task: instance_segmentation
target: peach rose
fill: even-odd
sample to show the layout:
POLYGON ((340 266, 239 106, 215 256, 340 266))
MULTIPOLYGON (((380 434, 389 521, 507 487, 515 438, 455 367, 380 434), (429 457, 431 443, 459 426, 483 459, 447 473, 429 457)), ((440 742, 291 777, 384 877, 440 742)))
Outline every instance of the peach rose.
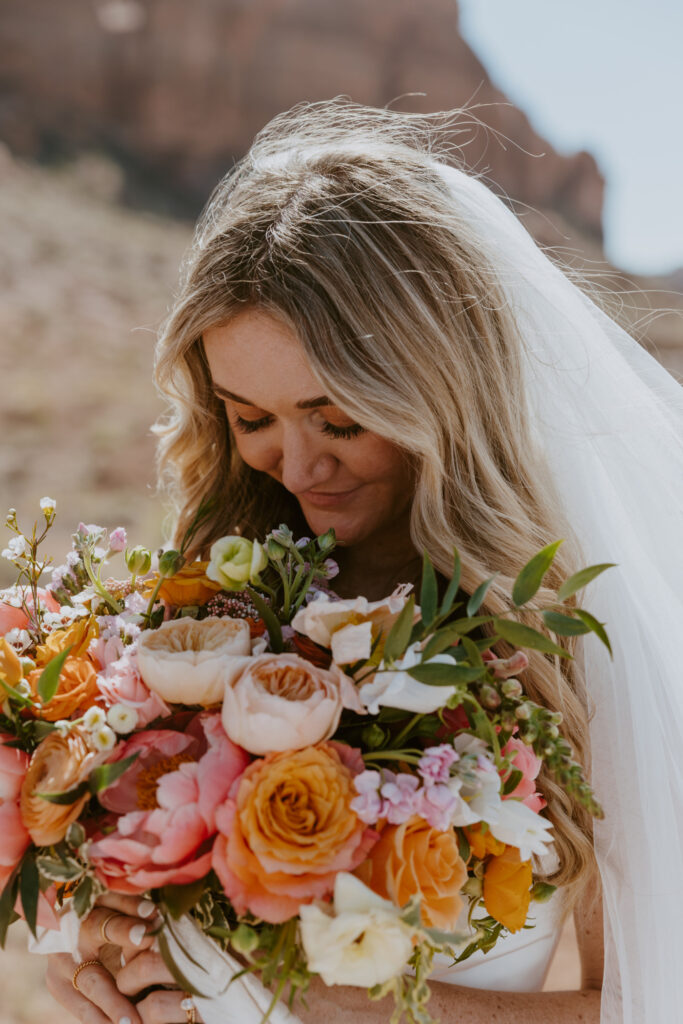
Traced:
POLYGON ((35 703, 34 707, 35 713, 44 720, 53 722, 63 719, 68 719, 76 713, 80 714, 95 704, 99 694, 96 671, 89 659, 69 656, 65 661, 60 674, 58 688, 52 699, 46 705, 40 705, 37 686, 44 669, 38 668, 30 672, 27 678, 35 703))
POLYGON ((166 603, 174 606, 203 605, 222 589, 221 584, 211 580, 205 575, 209 563, 205 561, 192 563, 185 566, 172 576, 164 580, 157 596, 166 603))
POLYGON ((531 861, 521 861, 519 849, 508 845, 501 855, 492 857, 486 866, 483 884, 483 895, 486 908, 491 915, 511 932, 515 932, 522 928, 526 920, 530 902, 530 889, 533 882, 531 861))
POLYGON ((361 822, 349 805, 356 795, 353 778, 363 766, 352 749, 341 744, 323 743, 299 751, 276 753, 252 763, 245 771, 229 798, 215 813, 219 834, 214 845, 212 865, 238 914, 249 912, 271 923, 282 923, 297 914, 300 906, 317 898, 326 898, 332 893, 336 874, 340 871, 351 871, 364 859, 377 838, 376 833, 361 822))
POLYGON ((328 672, 293 654, 266 654, 259 657, 229 660, 226 668, 222 720, 225 731, 232 741, 252 753, 258 755, 297 749, 317 743, 332 736, 338 726, 343 706, 363 713, 353 682, 334 665, 328 672))
POLYGON ((390 899, 396 906, 404 906, 412 896, 418 895, 421 899, 422 920, 426 926, 453 931, 463 906, 460 890, 467 879, 467 869, 459 854, 455 830, 444 832, 432 827, 420 817, 414 817, 400 825, 387 825, 383 830, 379 841, 366 859, 354 873, 380 896, 390 899))
POLYGON ((47 846, 59 842, 64 836, 70 824, 78 818, 90 794, 86 793, 73 804, 65 805, 52 803, 37 795, 42 792, 59 792, 71 789, 87 778, 91 770, 103 760, 102 756, 92 752, 82 734, 74 728, 65 737, 54 731, 41 742, 32 755, 27 772, 21 787, 20 806, 22 820, 34 843, 39 846, 47 846))
POLYGON ((149 630, 141 634, 137 646, 138 668, 144 682, 150 690, 169 703, 198 704, 206 707, 222 702, 225 687, 224 680, 226 665, 236 656, 241 660, 251 654, 251 637, 248 623, 242 619, 208 617, 199 621, 187 618, 166 621, 156 630, 149 630))
POLYGON ((77 658, 85 655, 91 641, 97 638, 99 631, 97 621, 94 615, 75 620, 68 628, 56 630, 47 637, 45 644, 38 646, 36 652, 36 663, 38 667, 44 667, 55 657, 68 647, 71 647, 70 657, 77 658))
POLYGON ((0 892, 2 891, 11 874, 21 859, 30 842, 30 838, 22 822, 18 802, 22 783, 27 770, 29 759, 26 753, 6 745, 15 740, 14 736, 0 733, 0 892))

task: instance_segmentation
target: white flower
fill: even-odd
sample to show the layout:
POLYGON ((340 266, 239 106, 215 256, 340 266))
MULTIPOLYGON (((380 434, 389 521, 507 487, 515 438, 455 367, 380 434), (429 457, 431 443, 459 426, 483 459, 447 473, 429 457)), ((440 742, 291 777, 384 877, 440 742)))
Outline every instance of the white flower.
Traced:
POLYGON ((334 917, 327 909, 315 904, 303 905, 299 911, 302 942, 310 970, 319 974, 326 985, 349 985, 367 988, 383 983, 401 973, 413 951, 412 928, 400 920, 400 909, 378 896, 354 876, 342 871, 335 878, 334 903, 334 917))
POLYGON ((56 501, 49 497, 44 497, 40 499, 40 508, 46 516, 55 514, 56 509, 56 501))
POLYGON ((453 825, 463 827, 482 821, 489 823, 497 820, 502 801, 500 793, 501 787, 501 779, 490 756, 486 743, 479 738, 466 733, 461 733, 454 738, 453 745, 461 758, 453 767, 453 774, 447 784, 452 794, 459 799, 451 820, 453 825))
POLYGON ((553 840, 548 833, 553 826, 551 822, 532 810, 519 800, 509 799, 502 801, 496 821, 490 823, 490 829, 495 838, 519 849, 521 861, 528 860, 532 854, 540 856, 546 853, 553 840))
POLYGON ((365 661, 370 658, 372 645, 372 623, 368 621, 360 624, 348 624, 335 631, 331 638, 331 649, 333 661, 339 665, 349 665, 361 660, 365 661))
POLYGON ((239 536, 232 535, 221 538, 213 544, 210 550, 210 561, 206 571, 206 576, 228 590, 241 590, 249 583, 259 583, 259 573, 268 565, 268 558, 262 545, 239 536))
POLYGON ((19 535, 10 539, 8 543, 8 547, 2 551, 2 557, 12 561, 26 556, 29 549, 26 539, 23 535, 19 535))
POLYGON ((83 716, 83 724, 86 730, 93 732, 102 728, 105 724, 107 719, 104 711, 101 707, 93 706, 88 709, 83 716))
POLYGON ((95 731, 90 734, 90 741, 93 747, 98 751, 103 752, 111 750, 116 744, 117 740, 115 732, 107 725, 103 725, 99 730, 95 731))
POLYGON ((425 714, 434 712, 445 705, 449 699, 456 691, 455 687, 447 686, 434 686, 422 683, 410 676, 406 670, 420 664, 457 664, 451 655, 438 655, 423 663, 421 658, 420 643, 415 643, 408 648, 402 659, 396 662, 393 670, 386 670, 383 661, 369 683, 364 683, 359 690, 360 699, 371 714, 378 714, 380 707, 385 706, 425 714))
POLYGON ((32 696, 31 688, 28 682, 24 679, 17 681, 15 689, 22 697, 29 698, 32 696))
POLYGON ((138 717, 138 713, 135 708, 125 705, 121 703, 117 703, 110 708, 107 713, 107 722, 116 733, 121 734, 127 734, 133 731, 137 725, 138 717))
MULTIPOLYGON (((370 602, 364 597, 360 596, 352 600, 332 600, 326 593, 319 593, 315 600, 300 608, 292 620, 292 627, 322 646, 332 650, 334 661, 338 664, 347 664, 370 657, 371 644, 381 632, 386 636, 406 604, 405 588, 398 588, 392 595, 380 601, 370 602)), ((415 621, 419 618, 420 608, 415 608, 415 621)))
POLYGON ((68 720, 57 720, 54 724, 56 730, 61 737, 67 737, 72 727, 72 723, 68 720))

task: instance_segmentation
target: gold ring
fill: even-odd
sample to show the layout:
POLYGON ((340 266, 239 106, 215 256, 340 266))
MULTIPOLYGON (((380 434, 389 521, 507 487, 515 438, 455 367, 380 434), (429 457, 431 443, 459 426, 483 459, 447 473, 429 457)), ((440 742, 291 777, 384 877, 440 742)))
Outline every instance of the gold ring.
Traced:
POLYGON ((106 934, 106 930, 107 926, 112 919, 119 916, 118 912, 113 912, 106 916, 99 926, 99 931, 101 936, 104 943, 110 943, 111 941, 106 934))
POLYGON ((185 1011, 187 1024, 196 1024, 196 1006, 189 992, 183 992, 184 997, 181 1002, 180 1007, 185 1011))
POLYGON ((102 966, 101 962, 97 959, 91 959, 81 962, 76 968, 72 977, 72 985, 77 992, 81 992, 81 991, 77 983, 77 979, 81 971, 88 966, 102 966))

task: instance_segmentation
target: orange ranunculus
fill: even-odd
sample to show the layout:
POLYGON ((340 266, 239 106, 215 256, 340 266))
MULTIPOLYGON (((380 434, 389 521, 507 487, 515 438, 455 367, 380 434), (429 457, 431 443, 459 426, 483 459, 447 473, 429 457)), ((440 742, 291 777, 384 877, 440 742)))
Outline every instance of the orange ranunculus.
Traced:
POLYGON ((70 657, 79 658, 85 656, 90 642, 99 635, 99 631, 96 618, 92 616, 87 616, 76 620, 66 629, 56 630, 48 636, 45 643, 37 647, 36 654, 36 663, 39 668, 45 667, 51 660, 68 647, 71 647, 70 657))
POLYGON ((481 860, 490 854, 497 856, 501 855, 505 849, 505 843, 495 838, 490 830, 483 831, 481 824, 478 823, 472 826, 468 826, 464 828, 465 835, 470 845, 471 852, 473 856, 481 860))
POLYGON ((211 580, 205 575, 209 562, 200 561, 185 565, 178 572, 164 580, 159 591, 158 597, 169 605, 178 606, 203 605, 222 589, 221 584, 211 580))
POLYGON ((422 818, 414 817, 400 825, 387 825, 383 830, 379 841, 370 852, 367 860, 354 873, 380 896, 390 899, 396 906, 404 906, 413 895, 421 897, 421 913, 425 925, 450 930, 454 928, 463 906, 460 890, 467 878, 467 869, 459 854, 457 838, 453 829, 444 832, 433 828, 422 818))
POLYGON ((84 736, 77 730, 72 730, 66 737, 55 731, 51 733, 41 742, 32 755, 21 789, 20 800, 20 813, 24 825, 36 845, 43 846, 54 844, 62 840, 70 824, 77 819, 90 795, 88 792, 72 804, 66 805, 52 803, 39 796, 40 792, 58 792, 71 789, 86 779, 91 769, 102 760, 102 756, 91 751, 84 736))
MULTIPOLYGON (((0 678, 4 680, 10 686, 15 687, 22 677, 22 672, 21 663, 18 656, 12 647, 4 638, 0 638, 0 678)), ((0 702, 8 695, 0 687, 0 702)))
POLYGON ((242 775, 234 799, 228 799, 216 812, 218 835, 214 846, 212 865, 238 913, 250 912, 272 923, 280 923, 296 915, 302 903, 330 896, 338 871, 352 871, 364 858, 378 836, 360 820, 350 806, 356 794, 352 778, 364 768, 357 752, 341 744, 321 743, 301 750, 271 754, 252 763, 242 775))
POLYGON ((95 704, 97 698, 100 694, 97 684, 97 675, 92 663, 88 659, 69 656, 64 663, 60 674, 58 687, 54 696, 47 704, 40 706, 38 694, 38 683, 43 669, 38 668, 29 673, 27 680, 31 688, 34 700, 39 703, 35 706, 35 713, 44 720, 52 722, 69 718, 77 712, 80 714, 95 704))
POLYGON ((530 901, 530 890, 532 883, 532 869, 530 861, 521 861, 518 848, 507 846, 501 855, 492 857, 486 865, 483 884, 483 895, 486 908, 491 915, 511 932, 516 932, 523 926, 526 920, 530 901))

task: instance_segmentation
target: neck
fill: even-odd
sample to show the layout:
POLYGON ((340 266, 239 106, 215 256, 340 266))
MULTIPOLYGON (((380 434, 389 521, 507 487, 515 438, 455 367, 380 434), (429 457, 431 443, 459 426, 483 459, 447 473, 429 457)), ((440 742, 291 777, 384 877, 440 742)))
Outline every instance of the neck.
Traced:
POLYGON ((421 574, 421 557, 410 540, 409 521, 409 509, 405 514, 388 526, 356 544, 337 548, 333 555, 339 566, 340 573, 332 582, 333 589, 341 597, 365 596, 370 600, 379 600, 389 595, 399 583, 411 583, 418 587, 421 574))

